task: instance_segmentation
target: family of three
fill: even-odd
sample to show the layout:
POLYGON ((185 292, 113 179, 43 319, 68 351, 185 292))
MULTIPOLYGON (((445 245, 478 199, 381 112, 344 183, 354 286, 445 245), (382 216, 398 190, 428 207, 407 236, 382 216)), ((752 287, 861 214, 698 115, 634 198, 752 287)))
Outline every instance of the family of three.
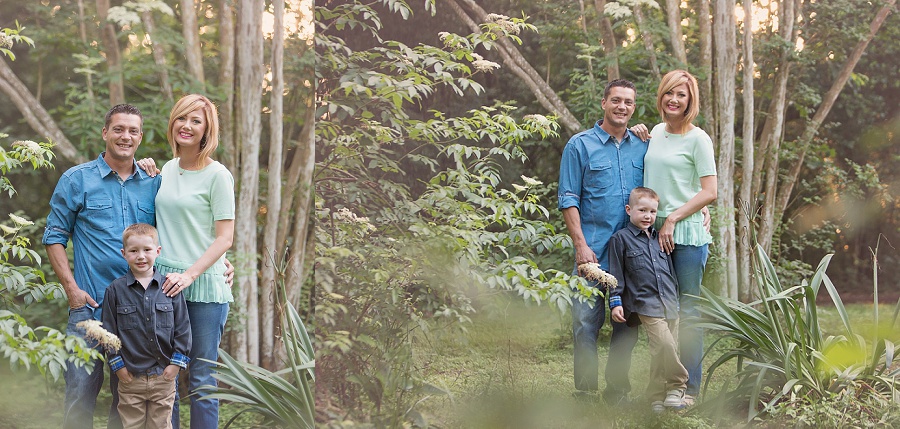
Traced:
MULTIPOLYGON (((159 428, 180 427, 176 384, 180 370, 187 368, 190 397, 190 428, 218 428, 218 400, 204 398, 200 385, 216 385, 211 361, 216 361, 232 296, 231 289, 233 269, 224 257, 233 240, 235 211, 234 180, 228 169, 211 158, 218 145, 218 119, 216 106, 204 96, 191 94, 178 100, 171 111, 166 135, 175 158, 165 164, 160 173, 152 167, 142 171, 134 157, 143 137, 143 116, 135 106, 124 104, 110 108, 101 131, 106 150, 95 160, 68 169, 58 181, 50 202, 51 208, 43 238, 51 264, 68 297, 69 307, 67 334, 85 338, 85 329, 78 323, 89 320, 102 320, 106 329, 120 337, 122 348, 108 351, 112 400, 108 428, 154 427, 159 428), (72 269, 69 264, 66 248, 71 240, 74 259, 72 269)), ((64 428, 92 428, 95 404, 104 379, 104 365, 97 360, 91 369, 67 364, 64 428)), ((88 339, 88 346, 97 346, 95 341, 88 339)))
MULTIPOLYGON (((711 138, 693 123, 699 113, 699 92, 696 78, 686 71, 676 70, 664 75, 657 91, 657 108, 663 121, 648 132, 645 126, 627 127, 635 108, 636 92, 634 84, 626 80, 613 80, 606 86, 601 104, 604 116, 593 128, 574 135, 563 150, 560 171, 558 203, 575 248, 575 266, 593 262, 617 278, 618 286, 606 292, 613 329, 605 373, 604 400, 615 406, 629 400, 631 355, 638 338, 638 325, 643 325, 648 334, 651 365, 646 397, 655 412, 691 406, 699 392, 702 374, 703 332, 692 323, 699 315, 696 304, 712 238, 709 233, 707 205, 717 198, 717 177, 711 138)), ((574 375, 577 396, 598 392, 599 365, 597 341, 606 316, 606 307, 600 298, 573 303, 574 375)), ((596 281, 589 286, 600 287, 596 281)))

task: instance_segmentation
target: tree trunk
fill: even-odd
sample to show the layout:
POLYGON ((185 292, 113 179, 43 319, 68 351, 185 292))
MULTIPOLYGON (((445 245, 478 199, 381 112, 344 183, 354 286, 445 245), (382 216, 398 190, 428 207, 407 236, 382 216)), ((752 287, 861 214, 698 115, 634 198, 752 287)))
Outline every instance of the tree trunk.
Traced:
POLYGON ((5 59, 0 58, 0 90, 10 98, 33 130, 43 138, 47 139, 55 145, 54 152, 59 156, 75 164, 79 164, 87 161, 67 138, 47 111, 9 67, 5 59))
POLYGON ((799 155, 792 166, 786 180, 782 183, 778 193, 776 208, 781 214, 786 210, 793 188, 803 164, 805 155, 809 148, 811 142, 830 111, 868 45, 875 36, 894 7, 896 0, 888 0, 877 13, 870 24, 869 32, 864 39, 859 41, 840 71, 837 78, 823 98, 822 103, 816 111, 811 121, 807 123, 806 127, 798 142, 800 149, 799 155))
POLYGON ((111 106, 125 103, 124 87, 119 45, 116 34, 116 29, 113 23, 107 20, 109 7, 109 0, 96 0, 97 13, 100 20, 101 32, 101 45, 104 51, 109 73, 109 97, 111 106))
POLYGON ((261 26, 264 4, 262 0, 239 0, 237 33, 238 91, 239 95, 237 112, 240 124, 240 139, 243 146, 241 150, 239 192, 237 212, 236 244, 238 255, 238 286, 241 306, 246 315, 245 330, 235 345, 236 359, 259 365, 259 351, 258 288, 257 221, 259 190, 259 158, 261 127, 261 91, 263 76, 263 38, 261 26))
POLYGON ((155 26, 151 10, 147 10, 141 13, 141 18, 149 39, 151 42, 154 61, 157 67, 160 83, 160 87, 165 97, 171 104, 174 100, 172 89, 168 73, 165 56, 165 51, 161 43, 154 39, 155 26))
MULTIPOLYGON (((544 108, 558 116, 560 122, 570 133, 574 134, 582 130, 582 126, 571 113, 557 94, 541 77, 509 40, 500 37, 494 46, 503 59, 505 65, 526 84, 544 108)), ((449 0, 447 4, 473 32, 481 32, 480 26, 475 22, 485 22, 486 12, 472 0, 449 0), (469 12, 463 9, 461 2, 468 8, 469 12), (475 20, 468 14, 474 15, 475 20)))
MULTIPOLYGON (((700 82, 700 90, 701 100, 713 100, 712 87, 712 30, 709 0, 699 0, 698 9, 698 24, 700 35, 700 71, 704 77, 700 82)), ((708 102, 701 104, 701 113, 705 120, 705 129, 715 134, 716 124, 712 103, 708 102)), ((718 136, 713 136, 715 142, 718 136)))
POLYGON ((795 41, 795 33, 793 29, 796 20, 795 15, 794 2, 786 1, 780 11, 779 18, 781 36, 786 43, 775 78, 772 100, 768 112, 768 116, 760 138, 759 149, 755 163, 761 171, 754 174, 754 179, 752 195, 763 195, 762 210, 758 236, 760 245, 768 254, 771 250, 772 240, 776 226, 775 196, 776 192, 780 146, 783 136, 784 115, 787 99, 787 83, 792 65, 790 58, 795 41), (761 181, 764 177, 766 185, 761 189, 761 181))
POLYGON ((219 19, 219 56, 220 64, 218 85, 224 95, 225 99, 219 111, 220 115, 220 141, 223 147, 223 164, 230 169, 233 175, 237 176, 239 169, 237 153, 240 149, 240 142, 236 141, 234 109, 235 99, 234 94, 235 80, 234 76, 235 60, 235 30, 233 0, 220 0, 219 19))
POLYGON ((714 30, 716 58, 716 106, 718 130, 718 197, 716 203, 722 221, 718 226, 718 238, 723 248, 725 265, 721 278, 724 295, 734 299, 737 299, 737 266, 735 242, 734 205, 734 137, 736 62, 735 19, 734 0, 717 0, 715 9, 714 30))
POLYGON ((315 163, 314 106, 310 105, 305 116, 304 128, 301 134, 294 165, 291 166, 295 173, 290 176, 298 179, 290 183, 299 183, 294 210, 293 233, 290 241, 293 245, 290 251, 286 273, 286 283, 288 299, 297 306, 302 292, 302 287, 309 274, 307 267, 307 258, 314 245, 314 240, 309 240, 309 230, 312 211, 313 195, 311 186, 315 163))
MULTIPOLYGON (((82 46, 86 49, 89 45, 85 22, 84 4, 82 0, 78 0, 77 4, 78 8, 79 26, 79 33, 81 38, 82 46)), ((85 77, 86 81, 86 89, 89 99, 91 100, 92 106, 95 100, 93 89, 92 75, 87 73, 85 77)), ((87 54, 86 50, 84 53, 87 54)))
POLYGON ((609 58, 609 64, 607 67, 608 74, 607 79, 609 81, 620 78, 618 59, 618 48, 612 26, 611 22, 605 13, 606 0, 595 0, 594 2, 597 12, 599 20, 599 26, 605 55, 609 58))
POLYGON ((200 44, 199 29, 195 4, 195 0, 180 0, 181 11, 182 33, 185 40, 185 54, 189 72, 192 77, 203 86, 205 86, 202 52, 200 44))
POLYGON ((284 36, 283 24, 284 0, 274 0, 274 30, 271 55, 272 87, 270 106, 270 141, 269 150, 266 222, 264 231, 263 256, 260 285, 260 294, 261 346, 261 361, 263 366, 273 370, 277 362, 275 355, 275 316, 277 312, 275 296, 278 286, 277 268, 283 245, 277 241, 278 223, 281 206, 283 147, 283 107, 284 89, 283 70, 284 36))
POLYGON ((667 24, 670 30, 671 37, 671 41, 673 52, 681 67, 687 67, 687 60, 685 48, 683 40, 683 34, 681 26, 681 10, 680 8, 681 0, 666 0, 666 16, 667 24))
POLYGON ((740 192, 737 215, 738 221, 737 251, 739 279, 739 298, 744 302, 749 302, 753 300, 755 294, 752 282, 751 263, 751 254, 754 243, 751 233, 752 224, 750 216, 755 212, 755 199, 752 193, 752 177, 754 170, 754 124, 755 120, 754 103, 754 78, 753 41, 752 24, 749 18, 753 16, 752 0, 743 0, 742 4, 745 18, 743 25, 743 87, 742 170, 740 192))
POLYGON ((654 45, 652 33, 648 31, 644 23, 643 13, 639 4, 635 4, 633 8, 633 12, 636 24, 649 59, 651 70, 654 76, 655 81, 661 81, 661 75, 654 45))

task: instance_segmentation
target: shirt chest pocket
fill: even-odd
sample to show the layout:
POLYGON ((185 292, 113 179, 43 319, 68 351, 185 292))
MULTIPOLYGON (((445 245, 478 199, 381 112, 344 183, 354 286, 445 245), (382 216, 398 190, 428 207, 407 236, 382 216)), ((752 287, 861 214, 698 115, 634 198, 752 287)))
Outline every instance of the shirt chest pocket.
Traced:
POLYGON ((173 328, 174 324, 174 314, 173 305, 170 303, 155 303, 156 313, 156 325, 158 328, 169 329, 173 328))
POLYGON ((669 263, 667 259, 669 256, 664 251, 660 250, 657 257, 659 262, 658 266, 661 271, 668 273, 670 272, 670 268, 669 263))
POLYGON ((114 218, 114 207, 110 198, 90 198, 86 200, 84 210, 84 218, 87 219, 89 225, 93 225, 97 229, 104 230, 109 228, 114 218))
POLYGON ((129 330, 136 329, 139 324, 139 316, 137 312, 137 305, 123 305, 116 308, 117 318, 117 322, 121 330, 129 330))
POLYGON ((625 267, 627 271, 632 272, 647 268, 647 257, 642 251, 638 250, 627 250, 625 253, 625 267))
POLYGON ((598 160, 591 160, 588 173, 586 177, 586 182, 584 185, 603 190, 608 188, 615 183, 615 179, 614 172, 610 161, 597 159, 598 160))
POLYGON ((140 223, 155 224, 155 206, 154 202, 143 201, 139 200, 137 204, 138 205, 137 220, 140 223))
POLYGON ((643 186, 644 178, 644 162, 643 158, 638 160, 634 160, 632 164, 633 170, 633 187, 643 186))

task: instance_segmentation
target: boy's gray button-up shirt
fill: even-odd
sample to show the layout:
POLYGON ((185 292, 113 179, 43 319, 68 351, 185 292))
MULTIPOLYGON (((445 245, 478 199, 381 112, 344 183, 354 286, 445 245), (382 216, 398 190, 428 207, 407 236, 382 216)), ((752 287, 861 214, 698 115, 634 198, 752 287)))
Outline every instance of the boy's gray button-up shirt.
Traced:
MULTIPOLYGON (((610 296, 621 296, 626 320, 636 313, 651 317, 670 319, 678 318, 679 303, 677 282, 672 258, 660 248, 657 231, 651 227, 649 235, 630 222, 625 228, 616 232, 610 240, 609 251, 610 274, 616 277, 619 285, 610 292, 610 296)), ((628 324, 634 324, 632 318, 628 324)))

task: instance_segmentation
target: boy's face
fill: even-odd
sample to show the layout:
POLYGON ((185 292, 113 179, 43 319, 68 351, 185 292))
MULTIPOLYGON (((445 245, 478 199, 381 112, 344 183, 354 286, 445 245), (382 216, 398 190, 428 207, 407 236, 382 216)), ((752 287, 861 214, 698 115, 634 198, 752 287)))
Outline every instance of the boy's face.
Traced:
POLYGON ((626 205, 626 211, 630 217, 630 222, 645 232, 655 221, 657 216, 657 211, 659 202, 653 198, 645 197, 640 197, 634 205, 626 205))
POLYGON ((144 277, 152 274, 155 260, 160 253, 162 247, 156 244, 152 236, 135 234, 129 237, 124 243, 125 247, 121 251, 135 277, 144 277))

